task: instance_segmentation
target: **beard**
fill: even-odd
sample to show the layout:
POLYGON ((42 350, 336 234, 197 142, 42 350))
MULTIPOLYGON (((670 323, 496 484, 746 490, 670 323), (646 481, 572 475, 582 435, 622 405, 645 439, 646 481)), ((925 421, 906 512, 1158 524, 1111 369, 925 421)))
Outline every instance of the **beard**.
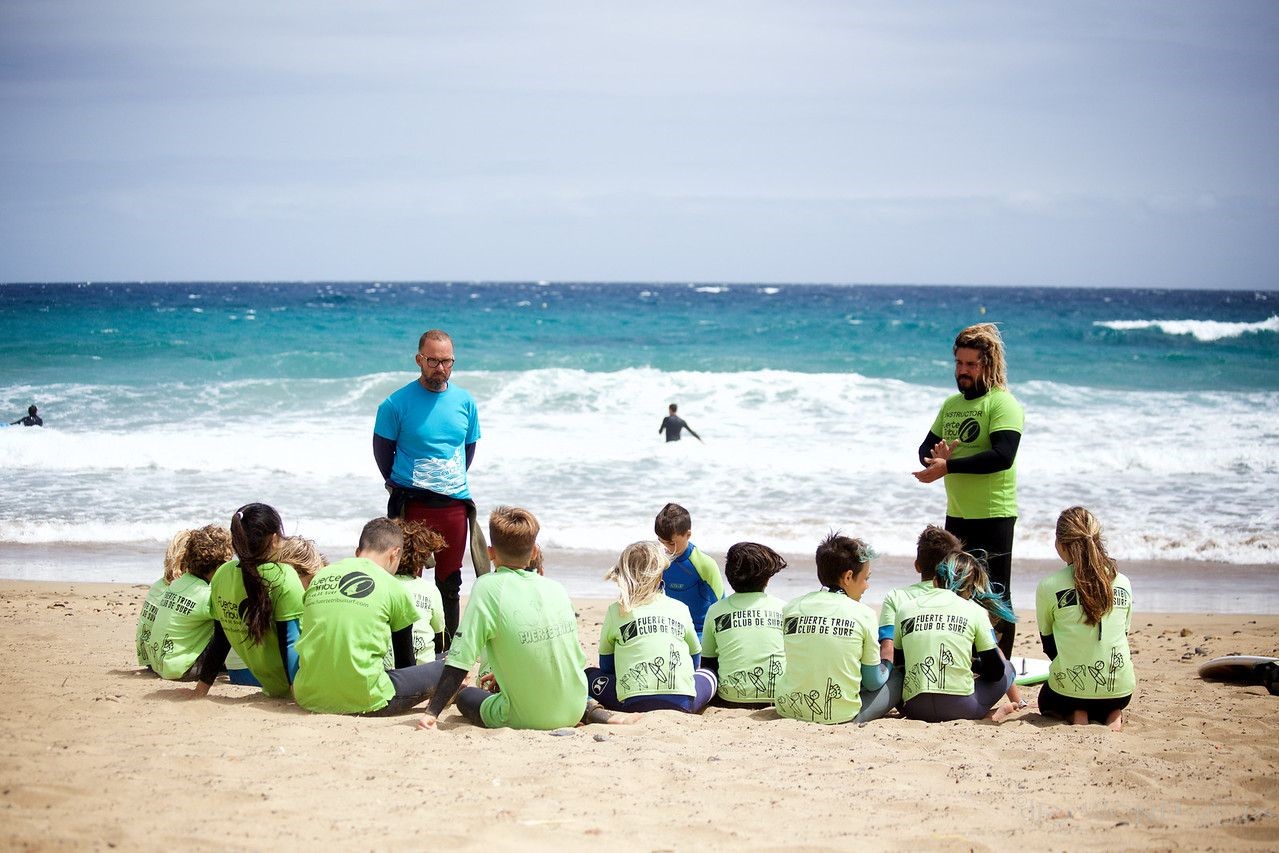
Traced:
POLYGON ((961 377, 957 376, 956 381, 957 389, 963 394, 966 399, 976 399, 986 394, 989 389, 983 380, 964 376, 961 377))
POLYGON ((431 376, 427 376, 423 377, 423 385, 429 390, 435 392, 443 392, 447 386, 447 379, 443 377, 431 376))

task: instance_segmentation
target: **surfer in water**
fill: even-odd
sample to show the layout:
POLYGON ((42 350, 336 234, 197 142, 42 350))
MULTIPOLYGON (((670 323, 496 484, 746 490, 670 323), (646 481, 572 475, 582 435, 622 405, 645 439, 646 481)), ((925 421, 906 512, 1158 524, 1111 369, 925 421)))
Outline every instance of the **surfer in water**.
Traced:
POLYGON ((695 438, 702 441, 700 437, 682 418, 677 415, 677 404, 672 403, 669 407, 669 414, 664 418, 659 427, 659 432, 665 432, 667 442, 679 441, 681 437, 681 431, 686 430, 695 438))
POLYGON ((43 420, 37 413, 37 408, 34 404, 28 407, 28 415, 10 423, 10 425, 37 426, 43 427, 43 420))

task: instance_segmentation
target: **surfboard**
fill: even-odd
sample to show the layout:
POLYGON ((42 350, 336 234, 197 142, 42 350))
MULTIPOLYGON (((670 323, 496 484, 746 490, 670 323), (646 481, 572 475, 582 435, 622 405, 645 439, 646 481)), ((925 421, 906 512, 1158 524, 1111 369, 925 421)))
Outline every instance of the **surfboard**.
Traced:
POLYGON ((1271 694, 1279 695, 1279 658, 1263 656, 1245 655, 1230 655, 1210 660, 1200 665, 1198 675, 1205 680, 1226 681, 1248 684, 1264 684, 1271 694))
POLYGON ((1014 682, 1018 685, 1032 685, 1041 683, 1048 680, 1050 661, 1043 659, 1027 658, 1019 656, 1014 656, 1010 660, 1017 675, 1014 682))

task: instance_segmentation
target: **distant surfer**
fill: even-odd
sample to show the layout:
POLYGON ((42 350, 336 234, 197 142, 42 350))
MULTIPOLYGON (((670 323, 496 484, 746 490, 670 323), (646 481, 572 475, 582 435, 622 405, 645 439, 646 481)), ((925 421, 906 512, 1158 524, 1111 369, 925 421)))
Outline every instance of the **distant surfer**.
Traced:
POLYGON ((43 427, 43 420, 37 413, 37 408, 34 404, 28 407, 28 415, 13 422, 9 425, 38 426, 43 427))
MULTIPOLYGON (((946 399, 918 451, 923 469, 913 474, 921 483, 931 483, 944 478, 947 501, 945 529, 959 538, 967 551, 985 551, 990 577, 1011 607, 1011 555, 1017 514, 1015 461, 1024 423, 1023 408, 1007 389, 1006 368, 1003 343, 998 328, 992 323, 973 325, 959 332, 953 346, 956 384, 959 392, 946 399)), ((1006 656, 1011 656, 1015 625, 1000 621, 996 626, 998 644, 1006 656)))
POLYGON ((686 430, 695 438, 702 441, 700 437, 682 418, 677 415, 677 404, 672 403, 669 407, 669 415, 664 418, 659 428, 659 432, 665 432, 667 442, 679 441, 681 437, 681 431, 686 430))

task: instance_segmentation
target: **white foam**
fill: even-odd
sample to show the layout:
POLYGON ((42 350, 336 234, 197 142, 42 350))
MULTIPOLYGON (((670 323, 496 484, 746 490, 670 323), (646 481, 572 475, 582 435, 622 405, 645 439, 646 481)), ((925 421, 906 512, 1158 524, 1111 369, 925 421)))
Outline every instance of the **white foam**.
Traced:
POLYGON ((1279 314, 1262 321, 1252 322, 1227 322, 1211 320, 1129 320, 1095 321, 1094 326, 1109 328, 1118 331, 1140 330, 1153 328, 1170 335, 1190 335, 1200 342, 1209 342, 1265 332, 1279 332, 1279 314))
MULTIPOLYGON (((915 482, 916 451, 948 389, 849 374, 669 372, 640 367, 608 373, 554 368, 530 371, 456 373, 455 381, 478 399, 483 432, 470 482, 482 512, 503 502, 527 506, 540 516, 547 547, 613 550, 652 534, 652 518, 665 501, 678 501, 692 510, 698 544, 718 551, 747 538, 805 554, 832 527, 866 537, 887 555, 910 555, 919 528, 944 516, 944 489, 915 482), (702 438, 666 444, 657 428, 671 401, 702 438)), ((225 519, 239 504, 261 499, 279 507, 290 530, 323 541, 351 541, 365 520, 383 510, 386 498, 371 457, 370 438, 377 403, 411 376, 373 374, 346 380, 251 380, 203 385, 127 386, 64 385, 41 390, 58 419, 42 430, 0 429, 0 458, 5 459, 6 489, 0 500, 0 539, 15 542, 123 542, 167 539, 176 528, 225 519)), ((1033 381, 1014 388, 1028 415, 1018 460, 1020 508, 1017 555, 1052 559, 1051 531, 1059 510, 1080 502, 1097 512, 1117 553, 1128 559, 1208 559, 1240 563, 1279 562, 1279 436, 1273 424, 1279 392, 1232 393, 1109 391, 1033 381)))

